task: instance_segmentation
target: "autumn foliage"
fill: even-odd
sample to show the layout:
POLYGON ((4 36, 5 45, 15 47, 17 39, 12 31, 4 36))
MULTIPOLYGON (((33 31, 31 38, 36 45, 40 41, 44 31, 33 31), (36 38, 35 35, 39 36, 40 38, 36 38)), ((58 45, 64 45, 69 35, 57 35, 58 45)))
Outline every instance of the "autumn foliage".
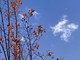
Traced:
MULTIPOLYGON (((1 45, 0 50, 1 51, 0 55, 0 57, 2 53, 3 54, 3 58, 0 58, 0 60, 46 60, 47 56, 48 58, 49 56, 50 60, 54 60, 54 53, 52 51, 48 50, 47 50, 45 54, 41 53, 41 51, 39 51, 40 45, 40 44, 36 42, 40 40, 39 39, 43 36, 46 31, 42 26, 42 25, 39 24, 35 29, 34 26, 34 25, 30 23, 30 18, 33 17, 33 13, 37 10, 31 9, 30 9, 24 13, 21 12, 20 7, 21 7, 23 3, 22 4, 22 0, 0 0, 0 47, 1 45), (21 20, 20 18, 21 16, 21 20)), ((56 60, 60 60, 58 57, 56 60)))

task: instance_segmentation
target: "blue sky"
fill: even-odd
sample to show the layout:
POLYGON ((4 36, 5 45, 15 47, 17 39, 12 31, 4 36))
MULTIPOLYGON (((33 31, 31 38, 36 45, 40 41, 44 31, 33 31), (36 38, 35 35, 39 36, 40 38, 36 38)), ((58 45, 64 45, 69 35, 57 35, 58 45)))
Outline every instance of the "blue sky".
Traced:
MULTIPOLYGON (((35 24, 33 25, 37 25, 41 24, 46 30, 46 34, 45 32, 43 37, 41 37, 41 39, 39 41, 40 45, 41 43, 40 49, 42 52, 43 53, 47 50, 52 50, 54 53, 55 57, 64 57, 65 59, 66 60, 79 60, 80 58, 80 36, 79 38, 80 34, 80 6, 79 8, 80 4, 80 0, 23 0, 23 4, 22 9, 23 12, 28 12, 25 10, 31 9, 31 8, 36 10, 38 13, 37 15, 31 18, 31 23, 35 24), (73 23, 74 25, 78 26, 78 28, 71 32, 71 36, 69 38, 68 42, 64 41, 64 38, 62 41, 60 37, 61 36, 63 31, 59 33, 58 32, 56 37, 53 33, 55 32, 49 27, 55 27, 60 21, 64 21, 63 18, 63 16, 68 16, 64 19, 67 19, 68 23, 69 24, 73 23)), ((66 24, 65 26, 67 26, 66 24)))
POLYGON ((61 57, 60 56, 65 58, 65 60, 79 60, 80 58, 80 36, 79 38, 80 34, 80 22, 79 24, 80 20, 80 6, 79 8, 80 4, 80 0, 27 0, 23 2, 25 3, 23 8, 25 7, 27 9, 32 8, 36 10, 39 14, 37 17, 37 19, 34 18, 35 23, 40 24, 42 24, 45 29, 46 27, 46 31, 47 31, 41 39, 40 41, 41 47, 42 52, 44 52, 44 51, 49 49, 50 50, 54 51, 55 54, 53 54, 57 57, 61 57), (52 30, 51 31, 50 26, 54 26, 60 22, 64 15, 67 15, 67 18, 66 19, 70 22, 68 23, 73 23, 78 25, 78 29, 77 29, 73 32, 72 33, 72 34, 69 38, 69 42, 65 42, 65 41, 60 39, 60 36, 56 36, 56 37, 54 36, 52 30))

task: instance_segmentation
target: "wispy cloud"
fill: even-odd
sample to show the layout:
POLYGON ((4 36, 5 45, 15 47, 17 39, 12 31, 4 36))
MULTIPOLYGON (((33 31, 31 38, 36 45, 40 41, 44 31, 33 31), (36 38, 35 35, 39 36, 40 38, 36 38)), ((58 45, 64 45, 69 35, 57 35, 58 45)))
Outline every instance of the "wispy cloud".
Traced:
POLYGON ((61 35, 60 36, 61 40, 64 40, 66 42, 70 41, 69 40, 70 35, 71 37, 72 32, 76 30, 76 28, 77 30, 79 26, 78 25, 73 23, 69 23, 69 22, 66 18, 67 16, 65 14, 60 22, 57 22, 59 23, 54 26, 49 27, 51 28, 54 35, 55 37, 56 35, 56 34, 60 33, 61 35))

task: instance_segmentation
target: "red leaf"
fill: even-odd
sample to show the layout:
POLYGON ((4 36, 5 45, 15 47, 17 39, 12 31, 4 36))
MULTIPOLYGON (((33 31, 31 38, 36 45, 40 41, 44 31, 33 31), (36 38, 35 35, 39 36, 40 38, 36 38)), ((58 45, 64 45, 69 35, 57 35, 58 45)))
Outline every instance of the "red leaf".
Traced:
POLYGON ((25 13, 22 15, 25 17, 27 17, 27 14, 25 13))

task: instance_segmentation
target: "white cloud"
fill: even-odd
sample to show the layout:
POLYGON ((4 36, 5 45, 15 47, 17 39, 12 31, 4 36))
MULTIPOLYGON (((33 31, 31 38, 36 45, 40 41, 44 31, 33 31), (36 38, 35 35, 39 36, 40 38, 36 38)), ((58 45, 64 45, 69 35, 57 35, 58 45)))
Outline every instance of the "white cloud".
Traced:
POLYGON ((72 32, 76 30, 76 28, 77 30, 79 26, 73 23, 69 23, 69 21, 65 18, 68 16, 64 15, 62 19, 59 23, 54 26, 49 27, 52 29, 54 35, 56 36, 56 34, 60 33, 61 35, 60 36, 61 40, 64 40, 66 42, 70 41, 69 40, 70 35, 71 37, 72 32))
POLYGON ((66 26, 71 29, 77 29, 78 27, 79 26, 72 23, 66 26))

